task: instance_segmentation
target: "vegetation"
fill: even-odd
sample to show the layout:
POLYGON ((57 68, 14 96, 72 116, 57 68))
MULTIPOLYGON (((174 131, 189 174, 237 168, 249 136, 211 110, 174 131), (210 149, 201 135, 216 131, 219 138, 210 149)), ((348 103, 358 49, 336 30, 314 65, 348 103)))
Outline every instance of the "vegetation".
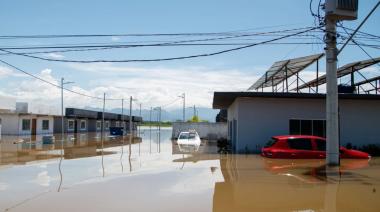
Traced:
POLYGON ((200 116, 192 116, 192 118, 186 122, 191 122, 195 123, 202 122, 209 122, 206 120, 202 120, 198 117, 200 116))
MULTIPOLYGON (((155 127, 159 125, 159 122, 144 122, 139 125, 141 126, 155 126, 155 127)), ((166 122, 160 122, 160 126, 163 127, 170 127, 172 126, 172 122, 168 121, 166 122)))

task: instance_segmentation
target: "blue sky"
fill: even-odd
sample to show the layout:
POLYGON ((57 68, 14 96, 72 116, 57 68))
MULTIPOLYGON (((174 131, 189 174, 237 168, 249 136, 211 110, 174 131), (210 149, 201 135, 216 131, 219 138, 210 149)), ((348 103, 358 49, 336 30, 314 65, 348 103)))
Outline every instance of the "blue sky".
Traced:
MULTIPOLYGON (((309 10, 309 0, 276 1, 236 0, 232 1, 220 0, 208 0, 176 1, 172 0, 150 1, 143 0, 129 1, 70 0, 60 1, 37 0, 33 1, 8 0, 0 2, 0 35, 96 34, 139 33, 181 33, 204 32, 222 32, 248 29, 253 32, 277 30, 313 26, 314 22, 309 10)), ((211 107, 213 90, 245 90, 277 60, 322 52, 323 45, 263 45, 221 55, 203 58, 165 62, 112 64, 83 64, 48 62, 16 56, 0 55, 0 58, 21 68, 54 82, 63 77, 76 83, 68 87, 75 90, 99 96, 104 92, 113 97, 121 97, 136 96, 145 108, 165 104, 174 100, 179 94, 186 92, 189 104, 194 104, 205 107, 211 107)), ((0 65, 0 94, 10 96, 18 101, 26 101, 49 112, 58 109, 59 91, 0 65)), ((228 47, 179 47, 151 48, 145 47, 125 50, 99 51, 88 53, 58 53, 43 56, 54 58, 77 59, 116 58, 121 59, 158 58, 217 51, 228 47)), ((75 39, 70 38, 50 39, 0 40, 0 46, 45 45, 79 43, 105 43, 136 42, 135 38, 118 37, 75 39)), ((339 65, 355 60, 369 59, 357 46, 348 46, 339 58, 339 65)), ((373 0, 361 0, 359 4, 359 20, 343 23, 347 27, 355 28, 377 1, 373 0)), ((360 30, 380 36, 379 22, 380 12, 378 9, 360 30)), ((100 106, 101 102, 67 94, 67 105, 80 107, 89 106, 100 106)), ((373 57, 379 56, 379 50, 365 48, 373 57)), ((173 38, 148 38, 152 40, 165 41, 173 38)), ((180 103, 175 103, 170 107, 181 107, 180 103)), ((117 107, 116 103, 109 103, 109 107, 117 107)), ((318 0, 314 0, 314 10, 318 0)), ((306 73, 305 79, 311 76, 306 73)))

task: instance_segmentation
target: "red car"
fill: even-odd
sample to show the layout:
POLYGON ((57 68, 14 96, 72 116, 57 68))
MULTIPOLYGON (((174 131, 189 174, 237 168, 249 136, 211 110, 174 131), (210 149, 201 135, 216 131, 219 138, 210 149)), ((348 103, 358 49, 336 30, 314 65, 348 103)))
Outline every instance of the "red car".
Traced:
MULTIPOLYGON (((316 136, 300 135, 285 135, 283 136, 274 136, 266 145, 262 150, 261 155, 265 157, 272 158, 298 159, 320 159, 326 157, 326 142, 325 138, 320 137, 316 136)), ((367 153, 355 150, 348 149, 340 146, 340 158, 363 159, 369 159, 370 155, 367 153)))

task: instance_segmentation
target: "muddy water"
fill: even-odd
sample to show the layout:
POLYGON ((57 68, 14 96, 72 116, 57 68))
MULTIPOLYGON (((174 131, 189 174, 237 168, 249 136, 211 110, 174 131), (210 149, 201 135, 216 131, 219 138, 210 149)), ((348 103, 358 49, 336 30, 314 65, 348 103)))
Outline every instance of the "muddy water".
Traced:
MULTIPOLYGON (((2 137, 0 144, 0 210, 8 211, 380 211, 380 161, 377 157, 370 160, 343 160, 340 168, 336 170, 326 169, 322 160, 269 160, 256 155, 218 155, 216 145, 205 142, 198 148, 186 147, 180 148, 170 140, 171 133, 170 129, 162 129, 160 139, 154 129, 151 134, 146 128, 141 135, 141 139, 118 138, 106 137, 102 139, 96 134, 69 135, 63 145, 57 141, 53 144, 43 143, 40 138, 2 137)), ((55 139, 60 140, 59 134, 55 139)))

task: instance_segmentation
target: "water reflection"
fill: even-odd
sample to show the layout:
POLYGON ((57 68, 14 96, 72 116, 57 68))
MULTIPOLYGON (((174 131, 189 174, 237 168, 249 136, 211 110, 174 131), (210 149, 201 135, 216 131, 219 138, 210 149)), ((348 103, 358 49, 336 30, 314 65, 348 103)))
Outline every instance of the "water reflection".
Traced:
POLYGON ((227 155, 220 158, 221 168, 225 181, 216 183, 214 197, 214 211, 331 211, 376 211, 380 204, 376 199, 380 199, 379 194, 373 192, 380 184, 380 179, 379 166, 370 166, 368 160, 342 160, 342 165, 340 169, 335 167, 334 169, 324 166, 324 161, 314 160, 271 160, 262 158, 258 156, 227 155))
POLYGON ((202 141, 200 146, 179 146, 171 137, 171 129, 162 129, 160 138, 156 130, 142 128, 140 138, 130 135, 122 137, 95 134, 79 135, 71 134, 64 137, 64 142, 60 142, 61 136, 57 135, 54 144, 42 144, 37 136, 35 142, 22 138, 13 138, 8 141, 3 139, 0 144, 0 210, 8 209, 24 211, 55 210, 58 203, 65 205, 65 210, 114 211, 154 211, 159 209, 163 211, 376 211, 380 206, 378 189, 380 184, 380 161, 377 157, 370 161, 362 160, 342 160, 342 166, 337 170, 326 169, 323 160, 273 160, 254 155, 217 155, 218 147, 214 142, 202 141), (126 204, 125 199, 134 199, 126 204), (129 166, 129 172, 123 170, 129 166), (92 201, 100 198, 104 201, 92 201), (156 143, 157 151, 153 148, 156 143))

